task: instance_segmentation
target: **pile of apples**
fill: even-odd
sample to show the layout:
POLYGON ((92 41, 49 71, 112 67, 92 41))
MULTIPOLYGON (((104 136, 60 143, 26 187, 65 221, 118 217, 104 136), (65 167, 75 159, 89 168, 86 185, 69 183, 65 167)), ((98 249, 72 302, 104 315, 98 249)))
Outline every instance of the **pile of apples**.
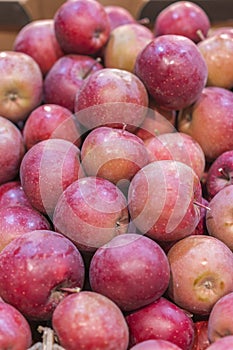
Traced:
POLYGON ((0 349, 25 350, 47 349, 84 350, 233 350, 233 182, 233 27, 213 27, 207 13, 194 2, 178 1, 166 7, 156 16, 154 24, 136 20, 125 8, 118 6, 104 6, 96 0, 66 0, 51 19, 32 21, 19 31, 11 51, 0 52, 0 329, 0 349))

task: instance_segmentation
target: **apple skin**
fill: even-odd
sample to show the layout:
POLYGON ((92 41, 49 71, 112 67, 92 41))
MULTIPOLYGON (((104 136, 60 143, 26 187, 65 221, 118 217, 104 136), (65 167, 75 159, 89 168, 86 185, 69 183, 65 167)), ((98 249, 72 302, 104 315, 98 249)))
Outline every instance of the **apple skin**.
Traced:
POLYGON ((184 36, 178 35, 166 34, 155 38, 138 54, 135 65, 135 73, 142 81, 145 85, 149 93, 155 100, 159 106, 165 109, 178 110, 185 108, 195 102, 200 95, 202 90, 206 84, 208 72, 206 63, 195 43, 184 36))
POLYGON ((67 186, 84 175, 80 161, 80 151, 78 147, 68 141, 60 139, 47 139, 36 144, 30 149, 25 154, 20 165, 20 179, 22 187, 32 206, 39 211, 51 217, 59 197, 67 186))
POLYGON ((159 339, 155 340, 148 340, 141 342, 130 348, 130 350, 182 350, 181 348, 170 342, 165 340, 159 339))
POLYGON ((196 43, 202 40, 202 37, 206 37, 210 28, 210 20, 207 14, 201 7, 194 3, 189 1, 176 1, 176 2, 164 8, 158 15, 155 20, 154 27, 154 35, 159 36, 167 34, 171 34, 182 35, 189 38, 196 43), (201 37, 198 33, 199 30, 201 33, 201 37))
POLYGON ((195 322, 194 324, 195 332, 194 342, 192 350, 206 350, 210 344, 210 342, 208 338, 208 318, 207 320, 203 319, 205 320, 200 320, 195 322))
POLYGON ((124 311, 133 311, 151 303, 163 295, 167 289, 170 277, 170 269, 166 255, 160 246, 152 240, 144 236, 131 233, 127 233, 115 237, 109 242, 102 247, 98 248, 91 260, 89 271, 89 279, 92 290, 104 295, 113 301, 124 311))
POLYGON ((86 79, 79 91, 76 95, 74 111, 79 122, 89 130, 93 129, 99 126, 112 126, 120 128, 126 124, 128 131, 128 126, 132 126, 132 129, 136 129, 143 121, 146 115, 148 106, 148 94, 144 85, 136 75, 130 72, 121 69, 109 68, 105 68, 96 72, 95 72, 86 79))
POLYGON ((212 86, 225 88, 230 90, 233 86, 233 74, 232 70, 233 48, 233 35, 223 34, 217 34, 207 38, 198 43, 198 47, 201 53, 204 58, 207 65, 208 71, 208 77, 207 81, 206 86, 212 86))
POLYGON ((162 297, 146 306, 127 315, 126 320, 129 328, 130 340, 130 344, 131 346, 150 339, 160 339, 168 341, 178 346, 183 350, 191 350, 194 339, 194 325, 192 319, 185 311, 175 304, 164 297, 162 297))
POLYGON ((77 147, 81 147, 81 129, 79 124, 74 117, 71 111, 68 109, 59 105, 53 104, 43 104, 32 111, 28 117, 24 125, 23 130, 23 137, 25 145, 27 150, 37 143, 44 140, 52 138, 60 138, 74 143, 77 147))
POLYGON ((233 336, 233 328, 232 324, 233 310, 233 292, 232 292, 222 297, 217 301, 213 307, 209 316, 208 325, 208 337, 211 343, 212 343, 223 337, 228 336, 233 336))
POLYGON ((173 133, 165 133, 154 137, 145 142, 147 150, 149 154, 149 158, 150 162, 157 160, 169 159, 178 161, 183 162, 192 168, 196 173, 200 180, 202 176, 205 169, 205 156, 203 151, 199 144, 190 136, 184 133, 179 132, 173 133))
POLYGON ((13 180, 17 177, 19 171, 19 167, 22 159, 25 153, 25 146, 23 138, 21 133, 17 126, 12 122, 6 118, 0 116, 0 185, 6 182, 13 180))
POLYGON ((210 199, 212 199, 219 191, 227 186, 228 186, 233 184, 232 180, 233 176, 233 150, 232 150, 221 153, 210 166, 207 173, 206 182, 206 188, 209 200, 210 199))
POLYGON ((136 60, 137 56, 154 37, 154 36, 150 29, 141 24, 137 23, 131 23, 129 24, 122 25, 112 30, 110 37, 105 47, 104 52, 104 63, 106 68, 114 68, 123 69, 129 71, 133 73, 136 60))
POLYGON ((10 120, 15 123, 25 120, 30 112, 42 102, 43 84, 43 77, 39 66, 33 58, 25 53, 12 51, 2 51, 0 54, 0 73, 1 77, 0 98, 0 115, 10 120))
POLYGON ((211 344, 210 345, 207 349, 210 350, 232 350, 233 344, 233 336, 231 335, 224 337, 218 340, 211 344))
POLYGON ((212 162, 222 153, 233 149, 233 141, 232 137, 233 123, 232 115, 233 101, 233 92, 227 89, 216 87, 205 87, 202 91, 200 96, 193 105, 185 109, 179 114, 177 126, 178 131, 189 134, 191 136, 199 143, 204 152, 207 161, 212 162))
POLYGON ((14 206, 0 207, 0 252, 8 244, 14 239, 21 235, 33 230, 48 230, 52 229, 50 222, 39 212, 31 207, 31 208, 25 206, 19 205, 14 206))
POLYGON ((146 165, 149 161, 147 150, 142 140, 137 136, 126 130, 117 129, 103 126, 104 127, 99 127, 91 131, 86 137, 81 148, 81 160, 85 173, 90 176, 97 176, 102 177, 112 182, 120 187, 129 182, 137 172, 140 169, 146 165))
POLYGON ((201 203, 201 187, 199 179, 193 169, 181 162, 170 160, 161 160, 152 162, 139 170, 132 180, 129 186, 128 197, 128 202, 129 212, 132 220, 141 233, 146 233, 149 237, 158 241, 174 241, 191 234, 197 225, 200 219, 200 208, 194 204, 194 201, 201 203))
POLYGON ((68 109, 73 113, 74 107, 75 95, 82 85, 87 76, 98 70, 102 69, 104 67, 99 62, 92 57, 87 55, 67 54, 56 61, 46 76, 44 80, 44 99, 45 103, 50 104, 56 104, 64 107, 68 109))
POLYGON ((231 26, 222 26, 218 27, 219 26, 215 27, 211 27, 209 31, 208 32, 208 33, 207 37, 209 37, 220 34, 227 34, 233 36, 233 27, 231 26))
POLYGON ((211 199, 209 203, 210 211, 207 211, 206 218, 206 225, 209 235, 215 237, 223 242, 233 251, 233 246, 232 237, 233 239, 232 225, 233 217, 232 219, 233 199, 233 184, 223 188, 211 199))
POLYGON ((53 314, 52 321, 53 328, 57 335, 60 343, 65 349, 74 350, 80 349, 87 350, 94 350, 98 349, 105 350, 128 350, 128 345, 129 331, 124 317, 120 309, 111 300, 100 294, 90 291, 80 291, 82 292, 72 294, 63 299, 56 308, 53 314), (72 329, 70 328, 70 324, 72 324, 72 329))
POLYGON ((110 24, 108 16, 103 5, 97 1, 91 0, 74 0, 72 1, 67 1, 59 7, 54 16, 54 24, 55 34, 62 49, 65 53, 72 53, 88 55, 92 55, 98 52, 106 43, 110 34, 110 24))
POLYGON ((230 249, 221 241, 213 237, 206 235, 191 235, 175 243, 170 249, 167 255, 170 265, 172 278, 170 280, 168 291, 168 296, 179 306, 196 315, 208 315, 214 305, 223 295, 227 294, 233 290, 233 281, 232 277, 233 269, 233 255, 230 249))
POLYGON ((82 288, 84 281, 84 276, 85 272, 83 260, 81 254, 71 241, 58 233, 48 230, 35 230, 24 234, 10 242, 2 251, 0 255, 0 269, 1 273, 0 280, 0 295, 2 299, 18 309, 27 319, 42 321, 51 319, 53 311, 57 305, 68 293, 61 288, 82 288))
POLYGON ((44 77, 59 57, 60 59, 64 54, 56 38, 54 30, 54 19, 41 19, 39 20, 34 20, 29 23, 22 28, 18 33, 13 44, 13 50, 18 52, 22 52, 27 54, 33 58, 38 64, 44 77))
POLYGON ((0 331, 1 335, 0 342, 0 349, 8 349, 17 350, 28 349, 32 344, 32 334, 29 323, 23 315, 23 314, 19 312, 16 308, 9 304, 4 302, 1 299, 0 304, 0 331))
POLYGON ((83 251, 94 251, 109 241, 115 236, 126 232, 128 226, 129 218, 126 198, 116 185, 105 179, 91 176, 82 178, 74 182, 69 186, 65 190, 60 197, 55 208, 53 218, 53 223, 56 231, 60 232, 72 240, 79 249, 83 251))
POLYGON ((110 31, 112 32, 113 29, 122 25, 132 23, 136 23, 136 21, 135 19, 128 10, 121 6, 115 5, 105 5, 104 8, 108 16, 110 24, 110 31))
POLYGON ((3 207, 19 205, 28 206, 26 207, 31 207, 31 205, 23 189, 19 180, 14 180, 16 181, 9 181, 1 185, 0 186, 0 208, 3 207))

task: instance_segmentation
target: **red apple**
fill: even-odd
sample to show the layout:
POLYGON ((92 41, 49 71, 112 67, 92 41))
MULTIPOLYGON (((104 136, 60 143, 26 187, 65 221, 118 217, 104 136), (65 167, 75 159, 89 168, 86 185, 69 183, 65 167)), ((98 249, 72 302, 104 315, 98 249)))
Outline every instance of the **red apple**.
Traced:
POLYGON ((232 180, 233 174, 233 148, 232 150, 221 153, 210 166, 207 173, 206 183, 206 187, 209 199, 213 198, 219 191, 227 186, 231 185, 233 184, 232 180))
POLYGON ((119 308, 111 300, 100 294, 90 291, 81 291, 81 292, 70 295, 63 299, 56 308, 53 314, 52 320, 52 324, 61 345, 65 348, 71 350, 75 350, 79 349, 86 350, 94 350, 98 349, 105 350, 127 350, 128 346, 129 331, 124 317, 119 308))
POLYGON ((233 207, 233 185, 228 185, 230 186, 225 187, 218 192, 209 202, 210 211, 207 212, 206 217, 206 225, 208 233, 212 236, 217 238, 223 242, 233 251, 233 234, 232 229, 233 219, 232 215, 233 207))
POLYGON ((79 158, 80 154, 79 148, 70 142, 62 139, 48 139, 35 144, 32 148, 28 150, 22 160, 20 168, 20 180, 24 191, 32 206, 44 214, 51 216, 59 197, 66 187, 83 175, 83 173, 79 158))
POLYGON ((210 350, 232 350, 233 346, 233 336, 227 336, 217 340, 217 341, 211 344, 210 345, 207 349, 210 350))
POLYGON ((192 313, 199 315, 208 315, 214 305, 222 296, 227 294, 233 290, 233 281, 232 277, 233 269, 233 255, 230 249, 221 241, 213 237, 205 235, 192 235, 179 241, 172 246, 167 255, 170 265, 172 278, 170 280, 168 291, 168 295, 176 304, 192 313))
POLYGON ((22 135, 20 131, 15 124, 6 118, 0 116, 0 185, 6 182, 13 180, 17 177, 19 171, 19 167, 22 159, 25 153, 25 147, 22 135))
POLYGON ((197 321, 194 323, 195 333, 194 343, 192 349, 193 350, 206 350, 210 344, 210 342, 208 338, 208 319, 206 320, 201 320, 197 321))
POLYGON ((33 230, 48 230, 52 228, 50 222, 40 213, 37 210, 21 205, 14 206, 0 207, 0 252, 8 244, 14 239, 21 235, 33 230))
POLYGON ((193 2, 189 1, 175 1, 177 2, 168 5, 159 13, 155 20, 154 27, 154 34, 157 36, 168 34, 182 35, 192 40, 196 43, 200 41, 207 36, 208 32, 210 28, 210 20, 206 11, 197 4, 193 2))
POLYGON ((16 180, 14 181, 9 181, 1 185, 0 186, 0 207, 5 207, 10 206, 21 205, 29 207, 31 207, 31 205, 21 185, 20 181, 16 180))
POLYGON ((87 78, 76 96, 75 105, 74 110, 78 121, 89 130, 99 126, 107 125, 116 126, 122 128, 123 125, 130 126, 134 129, 142 123, 147 113, 148 101, 148 95, 145 86, 135 74, 124 70, 111 68, 105 68, 94 73, 87 78))
POLYGON ((233 292, 232 292, 222 297, 216 302, 211 311, 209 316, 208 325, 208 337, 211 343, 214 342, 220 338, 222 338, 228 336, 233 336, 233 327, 232 323, 233 313, 233 292))
POLYGON ((128 183, 137 172, 140 169, 149 162, 147 150, 142 140, 137 136, 126 130, 116 129, 108 127, 98 127, 90 132, 85 139, 82 145, 81 152, 81 157, 82 165, 87 175, 92 176, 97 176, 102 177, 120 186, 128 183))
POLYGON ((64 54, 56 38, 54 30, 54 19, 41 19, 39 20, 33 20, 22 28, 17 34, 13 44, 13 50, 18 52, 22 52, 27 54, 33 58, 38 64, 40 68, 43 75, 45 76, 50 69, 58 58, 62 57, 64 54))
POLYGON ((23 130, 23 139, 28 150, 34 145, 39 142, 51 138, 59 138, 64 139, 73 143, 79 147, 81 144, 81 129, 79 124, 75 118, 70 110, 66 108, 59 105, 53 104, 43 104, 33 110, 27 119, 24 125, 23 130))
POLYGON ((15 239, 4 248, 0 255, 0 294, 3 299, 15 307, 29 319, 41 321, 50 319, 56 306, 67 293, 65 288, 82 288, 84 281, 84 264, 81 254, 71 241, 56 232, 47 230, 31 231, 15 239))
POLYGON ((202 90, 206 84, 208 71, 205 61, 195 43, 186 37, 179 35, 166 34, 155 38, 138 54, 135 65, 135 72, 145 85, 149 93, 155 100, 158 105, 166 109, 179 110, 188 106, 195 102, 200 95, 202 90))
POLYGON ((194 325, 190 316, 183 310, 172 302, 165 298, 162 297, 152 303, 131 313, 126 316, 126 320, 129 328, 130 338, 130 344, 131 346, 149 339, 159 339, 168 341, 178 346, 183 350, 191 350, 194 339, 194 325))
POLYGON ((193 105, 185 109, 179 114, 178 123, 178 130, 188 134, 194 138, 200 145, 204 152, 206 159, 210 162, 216 159, 221 153, 233 149, 233 140, 232 136, 233 126, 232 112, 233 104, 233 92, 227 89, 216 87, 205 87, 202 91, 200 96, 193 105))
POLYGON ((137 56, 154 37, 150 29, 141 24, 137 23, 130 23, 128 24, 122 25, 112 30, 110 37, 105 47, 104 54, 104 61, 105 67, 110 68, 114 68, 123 69, 129 71, 133 73, 136 60, 137 56))
POLYGON ((135 23, 136 21, 135 19, 129 11, 125 8, 121 6, 117 5, 105 5, 104 8, 108 16, 110 24, 110 29, 112 33, 112 30, 119 26, 130 23, 135 23))
POLYGON ((43 77, 39 66, 33 58, 25 53, 12 51, 4 51, 0 53, 0 74, 1 78, 0 97, 0 115, 14 122, 24 121, 30 112, 42 102, 43 77))
POLYGON ((0 342, 0 348, 5 349, 18 350, 27 349, 31 346, 32 342, 32 334, 29 323, 23 315, 16 308, 9 304, 2 301, 0 301, 0 335, 1 333, 0 342))
POLYGON ((79 249, 86 251, 94 251, 111 240, 115 236, 126 232, 129 220, 128 215, 127 202, 125 197, 118 187, 106 179, 95 177, 85 177, 74 182, 64 190, 58 201, 54 211, 53 222, 56 230, 62 233, 74 242, 79 249))
POLYGON ((103 67, 98 61, 91 57, 86 55, 80 55, 70 54, 62 57, 56 61, 46 76, 44 82, 44 99, 45 103, 50 104, 56 104, 64 107, 68 109, 73 112, 74 106, 75 96, 77 92, 81 87, 84 81, 88 76, 94 72, 103 68, 103 67))
POLYGON ((223 34, 217 34, 207 38, 198 43, 198 47, 207 64, 208 72, 207 86, 212 86, 225 88, 230 90, 233 86, 233 74, 232 70, 233 48, 233 35, 223 34))
POLYGON ((141 342, 130 348, 130 350, 181 350, 181 348, 174 344, 168 341, 160 339, 156 339, 158 340, 148 340, 141 342))
POLYGON ((183 162, 192 168, 196 173, 201 180, 201 178, 205 169, 205 156, 203 151, 199 144, 190 136, 184 133, 179 132, 173 133, 166 133, 150 138, 146 143, 146 147, 149 154, 149 158, 150 162, 157 160, 169 159, 178 161, 183 162))
POLYGON ((181 162, 170 160, 153 161, 139 170, 132 180, 129 187, 128 200, 129 211, 131 218, 141 233, 145 233, 153 239, 160 241, 174 241, 191 234, 199 222, 200 216, 200 209, 194 202, 201 202, 201 187, 199 179, 193 169, 181 162))
POLYGON ((59 7, 54 16, 55 34, 60 45, 64 52, 69 53, 74 53, 88 55, 96 54, 105 44, 109 38, 110 30, 110 24, 108 16, 102 4, 94 0, 74 0, 72 1, 67 1, 59 7))
POLYGON ((170 277, 170 269, 166 255, 160 246, 152 240, 142 235, 130 233, 126 233, 113 238, 110 242, 99 248, 97 250, 91 260, 89 271, 89 277, 92 290, 106 296, 113 301, 124 311, 130 311, 135 310, 147 305, 161 297, 167 289, 170 277))

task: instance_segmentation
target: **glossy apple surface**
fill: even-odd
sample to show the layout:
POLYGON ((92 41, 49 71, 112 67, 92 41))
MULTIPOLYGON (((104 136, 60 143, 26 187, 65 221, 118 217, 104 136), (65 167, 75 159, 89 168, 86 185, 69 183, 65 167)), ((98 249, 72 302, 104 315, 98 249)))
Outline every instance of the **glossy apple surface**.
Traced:
POLYGON ((172 277, 169 284, 168 291, 168 295, 176 304, 192 313, 200 315, 208 315, 214 305, 222 296, 227 294, 233 290, 233 281, 232 277, 233 261, 233 255, 230 249, 221 241, 213 237, 205 235, 192 235, 179 241, 171 247, 167 255, 169 260, 172 277))
POLYGON ((39 66, 33 58, 25 53, 12 51, 4 51, 0 53, 0 73, 1 77, 0 98, 0 115, 14 122, 24 121, 30 112, 42 102, 43 78, 42 73, 39 66))
POLYGON ((141 342, 130 348, 130 350, 181 350, 181 348, 174 344, 168 341, 160 339, 154 340, 150 339, 152 340, 148 340, 141 342))
POLYGON ((129 220, 127 201, 124 195, 117 186, 104 178, 89 176, 78 180, 74 182, 64 190, 57 203, 54 212, 53 219, 53 223, 57 231, 61 232, 75 243, 81 250, 88 251, 94 251, 99 247, 111 240, 115 236, 126 232, 129 220))
POLYGON ((1 185, 0 186, 0 207, 5 207, 10 206, 21 205, 29 207, 31 207, 31 205, 21 185, 20 181, 16 180, 14 181, 9 181, 1 185))
POLYGON ((17 34, 15 40, 13 44, 13 50, 18 52, 22 52, 27 54, 33 58, 38 64, 44 77, 56 61, 58 59, 64 55, 64 54, 56 38, 54 30, 54 19, 41 19, 39 20, 34 20, 29 23, 22 28, 17 34))
POLYGON ((196 43, 202 40, 203 37, 206 37, 210 28, 210 20, 207 12, 202 9, 199 5, 189 1, 177 1, 169 5, 164 8, 158 15, 155 20, 154 27, 154 34, 158 36, 166 34, 173 34, 182 35, 192 40, 196 43))
POLYGON ((202 90, 206 84, 208 71, 205 61, 195 43, 184 36, 178 35, 167 34, 155 38, 138 54, 135 65, 135 74, 140 78, 147 88, 150 95, 154 98, 158 105, 166 109, 179 110, 188 106, 195 102, 200 95, 202 90))
POLYGON ((62 235, 50 230, 38 230, 31 231, 15 239, 4 248, 0 255, 0 269, 1 273, 0 282, 0 296, 7 302, 14 306, 29 319, 41 321, 50 319, 56 306, 67 293, 61 288, 82 288, 84 281, 84 265, 82 257, 80 253, 73 243, 62 235))
POLYGON ((207 319, 196 321, 194 324, 195 331, 195 335, 194 342, 192 350, 206 350, 210 344, 210 342, 208 336, 208 317, 207 319))
POLYGON ((121 311, 112 301, 101 294, 89 291, 82 291, 68 296, 61 301, 53 313, 52 321, 53 327, 57 335, 62 346, 70 350, 77 350, 77 348, 81 348, 84 350, 92 350, 101 349, 106 350, 110 349, 127 350, 128 346, 129 331, 124 317, 121 311), (69 324, 73 324, 72 331, 70 328, 69 324), (67 324, 67 328, 63 326, 67 324))
POLYGON ((43 104, 36 108, 31 112, 26 121, 23 128, 23 137, 26 148, 29 149, 34 145, 41 141, 52 138, 60 138, 74 143, 78 148, 81 144, 81 133, 80 126, 69 109, 55 104, 43 104))
POLYGON ((200 218, 200 208, 196 206, 195 201, 200 203, 201 199, 201 189, 198 177, 192 168, 181 162, 170 160, 161 160, 152 162, 139 170, 130 183, 128 195, 129 210, 131 218, 140 232, 145 233, 153 239, 160 241, 174 241, 190 234, 194 230, 198 223, 200 218))
POLYGON ((85 55, 71 54, 67 54, 56 61, 46 76, 44 80, 44 99, 45 103, 50 104, 56 104, 64 107, 68 109, 73 113, 74 107, 74 103, 76 94, 82 85, 84 81, 89 75, 98 70, 103 68, 102 64, 90 56, 85 55))
POLYGON ((99 126, 107 125, 122 128, 123 125, 130 126, 135 129, 142 123, 147 113, 148 101, 148 94, 144 85, 136 75, 130 72, 121 69, 109 68, 105 68, 94 73, 87 78, 76 96, 74 109, 77 120, 89 130, 99 126))
POLYGON ((90 283, 92 290, 104 295, 112 300, 124 311, 132 311, 144 306, 156 300, 164 294, 168 286, 170 275, 170 270, 167 258, 161 247, 154 241, 144 236, 131 233, 127 233, 116 237, 102 247, 98 248, 91 260, 89 275, 90 283))
POLYGON ((61 47, 65 53, 72 53, 92 55, 98 52, 105 44, 109 38, 110 30, 110 24, 108 16, 103 7, 98 1, 90 0, 74 0, 72 1, 67 1, 59 7, 54 16, 54 26, 57 39, 61 47))

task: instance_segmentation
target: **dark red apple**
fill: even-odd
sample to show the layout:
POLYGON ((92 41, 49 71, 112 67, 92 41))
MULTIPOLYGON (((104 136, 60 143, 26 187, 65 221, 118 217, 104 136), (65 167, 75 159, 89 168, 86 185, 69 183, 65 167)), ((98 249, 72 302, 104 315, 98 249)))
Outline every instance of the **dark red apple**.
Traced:
POLYGON ((0 99, 0 115, 14 122, 25 121, 29 113, 42 102, 43 82, 43 77, 39 66, 33 58, 25 53, 13 51, 4 51, 0 53, 0 74, 1 78, 0 99))
POLYGON ((33 230, 48 230, 52 229, 50 222, 40 213, 36 210, 27 206, 19 205, 14 206, 0 207, 0 252, 8 244, 14 239, 21 235, 33 230))
POLYGON ((64 139, 73 143, 79 147, 81 144, 81 129, 79 124, 75 118, 70 110, 66 108, 59 105, 53 104, 43 104, 33 110, 27 119, 24 125, 23 130, 23 139, 28 150, 34 145, 39 142, 51 138, 59 138, 64 139))
POLYGON ((194 344, 193 345, 192 350, 206 350, 210 344, 210 342, 208 336, 208 319, 200 320, 195 322, 194 324, 195 332, 194 344))
POLYGON ((0 185, 4 183, 15 179, 19 172, 19 167, 22 159, 25 153, 25 146, 23 138, 21 133, 17 126, 11 121, 4 117, 0 116, 0 185))
POLYGON ((31 205, 21 185, 20 181, 16 180, 14 181, 10 181, 0 185, 0 207, 5 207, 10 206, 21 205, 29 207, 31 207, 31 205))
POLYGON ((91 260, 89 272, 89 279, 92 290, 106 296, 116 303, 123 311, 132 311, 149 304, 162 296, 167 289, 170 277, 170 269, 166 255, 160 246, 152 240, 142 235, 130 233, 126 233, 116 237, 102 247, 98 248, 91 260))
POLYGON ((99 126, 107 125, 116 126, 120 128, 126 124, 127 128, 131 125, 133 130, 142 123, 147 113, 148 101, 148 95, 145 86, 135 74, 121 69, 105 68, 92 74, 86 79, 76 96, 74 109, 78 121, 89 130, 99 126))
POLYGON ((54 30, 54 19, 41 19, 39 20, 33 20, 28 24, 23 26, 21 30, 19 30, 14 41, 13 46, 13 50, 19 52, 23 52, 27 54, 33 58, 38 64, 40 68, 43 75, 45 76, 50 69, 58 58, 62 57, 64 54, 56 38, 54 30))
POLYGON ((59 7, 54 16, 55 33, 58 41, 61 47, 65 53, 75 53, 79 54, 92 55, 98 52, 105 44, 109 38, 110 30, 110 24, 108 16, 103 6, 100 2, 93 0, 75 0, 71 1, 67 1, 59 7))
POLYGON ((74 182, 64 190, 58 201, 54 211, 53 222, 56 230, 62 233, 74 242, 78 248, 84 251, 94 251, 111 240, 115 236, 126 232, 129 220, 128 214, 127 201, 125 197, 118 187, 106 179, 92 176, 93 177, 85 177, 74 182))
POLYGON ((208 32, 210 28, 210 21, 209 17, 207 13, 202 7, 195 3, 190 1, 177 1, 166 6, 158 15, 155 20, 154 27, 154 34, 157 36, 168 34, 182 35, 192 40, 196 43, 200 41, 207 36, 208 32))
POLYGON ((221 153, 210 166, 207 173, 206 182, 206 189, 208 194, 208 198, 211 199, 222 189, 228 186, 233 184, 233 148, 232 150, 221 153))
POLYGON ((181 348, 174 344, 168 341, 160 339, 155 339, 157 340, 152 339, 154 340, 148 340, 141 342, 130 348, 130 350, 181 350, 181 348))
POLYGON ((73 243, 62 235, 53 231, 45 230, 31 231, 15 239, 4 248, 0 255, 0 296, 6 301, 18 309, 26 318, 41 321, 50 319, 57 304, 65 297, 67 293, 64 288, 82 288, 84 281, 84 265, 82 257, 80 253, 73 243))
POLYGON ((110 29, 112 33, 112 30, 119 26, 130 23, 135 23, 136 21, 135 19, 132 15, 127 9, 122 6, 116 5, 105 5, 104 8, 108 16, 110 24, 110 29))
POLYGON ((170 265, 172 278, 170 280, 168 291, 168 295, 176 304, 190 312, 199 315, 208 315, 214 305, 222 296, 227 294, 233 290, 233 281, 232 277, 233 269, 233 255, 230 249, 221 241, 213 237, 206 235, 191 235, 175 243, 170 249, 167 255, 170 265))
POLYGON ((27 151, 22 160, 20 167, 20 179, 22 187, 32 206, 41 212, 51 217, 54 209, 59 197, 67 186, 69 185, 80 177, 84 176, 80 162, 80 149, 69 141, 58 139, 47 139, 36 144, 27 151))
POLYGON ((84 81, 88 76, 94 72, 103 68, 102 64, 97 60, 90 56, 84 55, 69 54, 62 57, 55 62, 46 76, 44 80, 44 99, 45 103, 50 104, 56 104, 64 107, 68 109, 73 112, 74 108, 74 103, 76 94, 82 85, 84 81))
POLYGON ((214 160, 222 153, 233 149, 233 140, 232 136, 233 126, 232 110, 233 106, 233 92, 227 89, 216 87, 206 87, 202 90, 201 94, 195 103, 191 106, 183 110, 179 115, 177 127, 180 132, 186 133, 193 137, 200 145, 204 152, 207 161, 210 162, 214 160))
POLYGON ((17 350, 28 349, 32 344, 32 334, 29 323, 23 315, 23 314, 19 312, 16 308, 9 304, 2 301, 0 301, 0 347, 2 350, 5 349, 17 350))
POLYGON ((129 186, 128 199, 129 212, 132 220, 141 233, 145 233, 153 239, 160 241, 174 241, 191 234, 198 224, 200 217, 200 208, 194 202, 201 203, 201 187, 199 179, 193 169, 181 162, 170 160, 160 160, 151 162, 136 173, 129 186))
POLYGON ((129 328, 130 338, 130 344, 131 346, 149 339, 160 339, 168 341, 178 346, 183 350, 191 350, 194 339, 194 325, 190 316, 182 309, 172 302, 162 296, 156 301, 127 315, 126 320, 129 328))
POLYGON ((140 168, 148 164, 149 160, 147 150, 143 142, 139 137, 128 131, 123 129, 116 129, 108 127, 98 127, 90 132, 85 139, 82 145, 81 152, 81 157, 82 165, 87 175, 92 176, 97 176, 102 177, 120 186, 130 181, 140 168))
POLYGON ((85 350, 94 350, 98 349, 105 350, 128 350, 128 345, 129 331, 124 317, 117 305, 101 294, 90 291, 82 291, 68 296, 61 301, 54 311, 52 319, 52 324, 60 343, 65 349, 74 350, 80 349, 85 350))

